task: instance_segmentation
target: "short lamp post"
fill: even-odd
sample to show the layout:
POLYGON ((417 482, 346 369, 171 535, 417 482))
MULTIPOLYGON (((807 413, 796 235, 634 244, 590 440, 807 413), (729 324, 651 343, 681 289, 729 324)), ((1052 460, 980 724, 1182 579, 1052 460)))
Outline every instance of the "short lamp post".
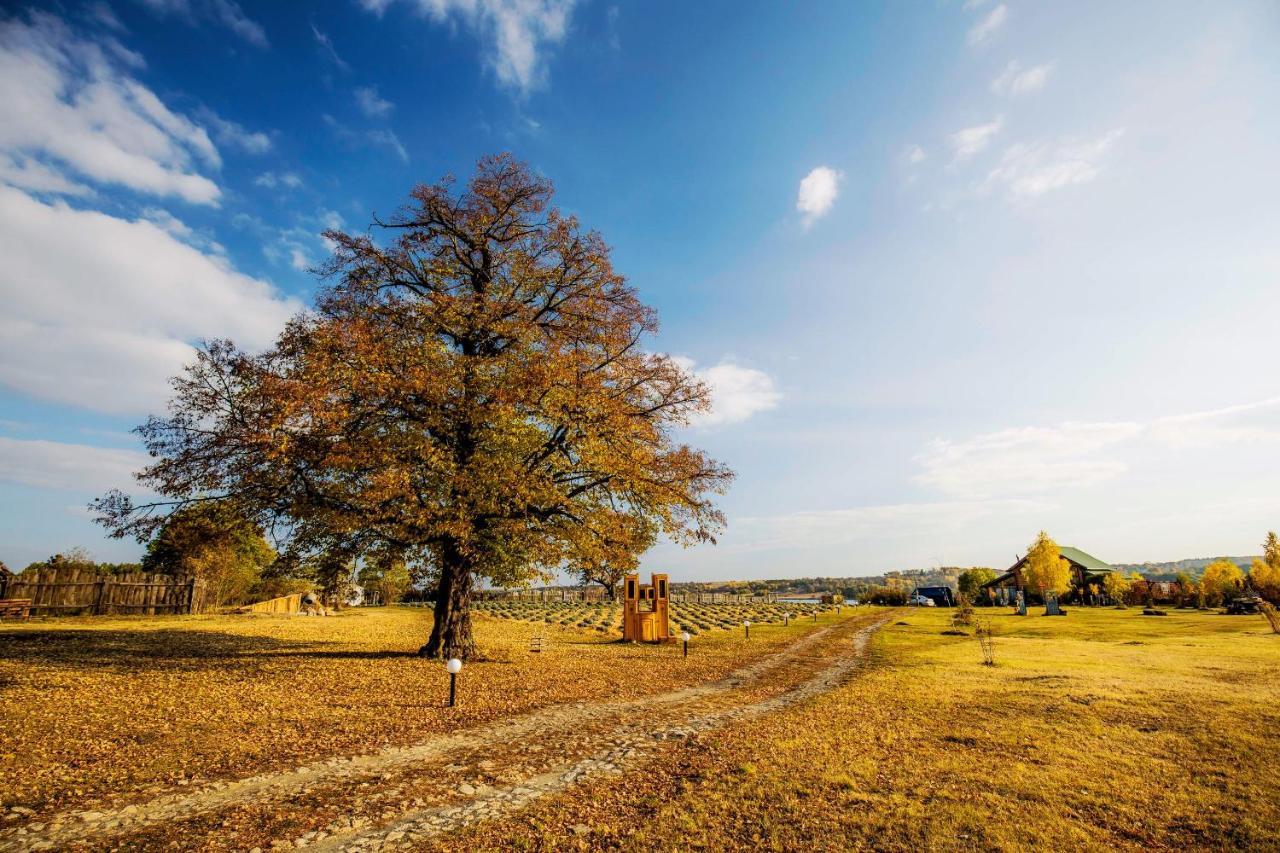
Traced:
POLYGON ((683 657, 688 658, 688 648, 691 634, 687 631, 682 632, 683 652, 683 657))
POLYGON ((815 606, 812 612, 813 614, 813 620, 816 624, 818 620, 818 608, 815 606))
POLYGON ((747 639, 749 639, 749 634, 750 624, 751 624, 749 620, 744 620, 743 624, 744 628, 744 634, 747 639))
POLYGON ((789 626, 789 612, 784 612, 784 626, 789 626))
POLYGON ((457 677, 462 668, 462 663, 460 659, 456 658, 452 658, 448 660, 446 667, 450 677, 449 707, 454 707, 456 700, 456 687, 457 677))

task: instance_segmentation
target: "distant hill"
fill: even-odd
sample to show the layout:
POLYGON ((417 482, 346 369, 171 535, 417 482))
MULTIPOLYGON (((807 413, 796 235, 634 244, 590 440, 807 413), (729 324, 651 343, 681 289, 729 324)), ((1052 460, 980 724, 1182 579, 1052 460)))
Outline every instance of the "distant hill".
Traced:
MULTIPOLYGON (((906 583, 913 586, 957 586, 957 580, 964 567, 947 566, 924 569, 893 570, 876 575, 790 578, 746 581, 672 582, 673 590, 685 592, 808 594, 844 591, 846 595, 856 595, 865 588, 893 583, 906 583)), ((1155 581, 1172 581, 1179 571, 1198 579, 1206 565, 1222 557, 1214 556, 1163 562, 1149 562, 1134 564, 1112 564, 1114 568, 1127 574, 1136 571, 1155 581)), ((1226 557, 1247 572, 1256 556, 1230 556, 1226 557)))
POLYGON ((1137 571, 1144 575, 1168 575, 1170 579, 1179 572, 1185 572, 1193 577, 1199 577, 1206 565, 1219 559, 1228 559, 1247 571, 1254 560, 1262 558, 1251 556, 1229 556, 1227 557, 1212 557, 1192 558, 1168 562, 1147 562, 1139 564, 1112 564, 1113 567, 1126 573, 1137 571))

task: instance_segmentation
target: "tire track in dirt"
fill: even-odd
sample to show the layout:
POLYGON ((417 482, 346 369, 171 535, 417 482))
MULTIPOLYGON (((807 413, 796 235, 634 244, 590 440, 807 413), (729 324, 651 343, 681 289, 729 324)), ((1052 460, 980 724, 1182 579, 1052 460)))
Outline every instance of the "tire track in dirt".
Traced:
MULTIPOLYGON (((111 809, 65 812, 43 821, 0 831, 0 851, 106 847, 111 839, 171 823, 181 823, 242 804, 300 800, 310 792, 322 792, 326 786, 352 786, 366 779, 386 779, 395 773, 420 774, 454 756, 482 751, 497 743, 525 742, 529 738, 555 743, 556 738, 571 732, 581 740, 583 733, 594 732, 595 742, 609 741, 615 746, 545 770, 518 784, 486 791, 464 803, 432 807, 414 819, 415 835, 437 823, 461 819, 470 822, 500 806, 507 812, 530 793, 542 796, 590 773, 605 772, 623 759, 640 755, 656 738, 681 737, 685 718, 707 725, 744 707, 768 709, 773 698, 746 705, 738 703, 754 690, 769 689, 770 677, 786 679, 785 665, 800 662, 834 635, 838 640, 851 626, 867 624, 856 617, 846 622, 813 631, 783 649, 747 665, 718 680, 658 695, 616 702, 578 703, 547 708, 453 735, 438 737, 416 744, 348 758, 333 758, 287 771, 259 775, 111 809)), ((332 848, 335 838, 346 836, 396 842, 385 837, 401 830, 378 831, 353 823, 309 834, 332 848)), ((783 696, 803 697, 807 686, 822 681, 822 674, 783 696)), ((147 846, 145 837, 132 842, 120 838, 130 848, 147 846)))

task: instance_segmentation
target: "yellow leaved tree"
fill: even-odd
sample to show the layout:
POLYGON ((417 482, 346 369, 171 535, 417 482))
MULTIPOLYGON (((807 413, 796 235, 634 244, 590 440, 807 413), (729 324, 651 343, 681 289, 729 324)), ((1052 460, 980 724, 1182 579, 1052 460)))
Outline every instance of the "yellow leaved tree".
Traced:
POLYGON ((1232 597, 1238 590, 1243 580, 1243 574, 1239 566, 1227 559, 1218 559, 1205 567, 1201 580, 1201 587, 1207 603, 1211 606, 1216 606, 1222 603, 1224 599, 1232 597))
POLYGON ((1041 531, 1029 549, 1022 570, 1024 582, 1027 588, 1035 590, 1042 596, 1048 593, 1063 593, 1069 590, 1071 579, 1070 565, 1061 555, 1059 546, 1048 535, 1045 531, 1041 531))
POLYGON ((1119 572, 1110 572, 1105 577, 1103 583, 1103 587, 1106 594, 1109 598, 1118 603, 1124 603, 1125 597, 1131 589, 1131 583, 1119 572))

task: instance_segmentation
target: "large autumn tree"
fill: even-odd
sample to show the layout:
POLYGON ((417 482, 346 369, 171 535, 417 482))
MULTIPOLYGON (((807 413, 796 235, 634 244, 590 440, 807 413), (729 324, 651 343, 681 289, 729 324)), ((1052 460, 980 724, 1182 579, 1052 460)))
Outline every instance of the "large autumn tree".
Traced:
POLYGON ((608 601, 615 601, 618 589, 627 574, 637 570, 640 555, 654 544, 656 537, 656 527, 642 516, 611 512, 598 513, 596 523, 583 524, 578 530, 574 558, 567 567, 585 585, 598 584, 603 588, 608 601))
POLYGON ((712 541, 725 521, 712 500, 732 479, 730 470, 677 439, 673 431, 710 406, 709 390, 673 359, 644 348, 657 326, 656 315, 613 268, 604 239, 551 206, 552 185, 507 155, 482 159, 473 178, 461 189, 450 180, 414 188, 408 205, 366 234, 326 233, 336 248, 314 311, 292 320, 271 349, 253 356, 224 341, 207 344, 175 384, 169 413, 138 428, 155 460, 137 479, 163 499, 139 504, 117 491, 94 503, 102 522, 116 535, 150 536, 166 514, 196 501, 227 500, 264 527, 283 532, 294 550, 352 553, 391 549, 437 584, 434 625, 422 655, 467 657, 475 652, 468 607, 477 579, 503 585, 612 553, 646 525, 681 543, 712 541))

